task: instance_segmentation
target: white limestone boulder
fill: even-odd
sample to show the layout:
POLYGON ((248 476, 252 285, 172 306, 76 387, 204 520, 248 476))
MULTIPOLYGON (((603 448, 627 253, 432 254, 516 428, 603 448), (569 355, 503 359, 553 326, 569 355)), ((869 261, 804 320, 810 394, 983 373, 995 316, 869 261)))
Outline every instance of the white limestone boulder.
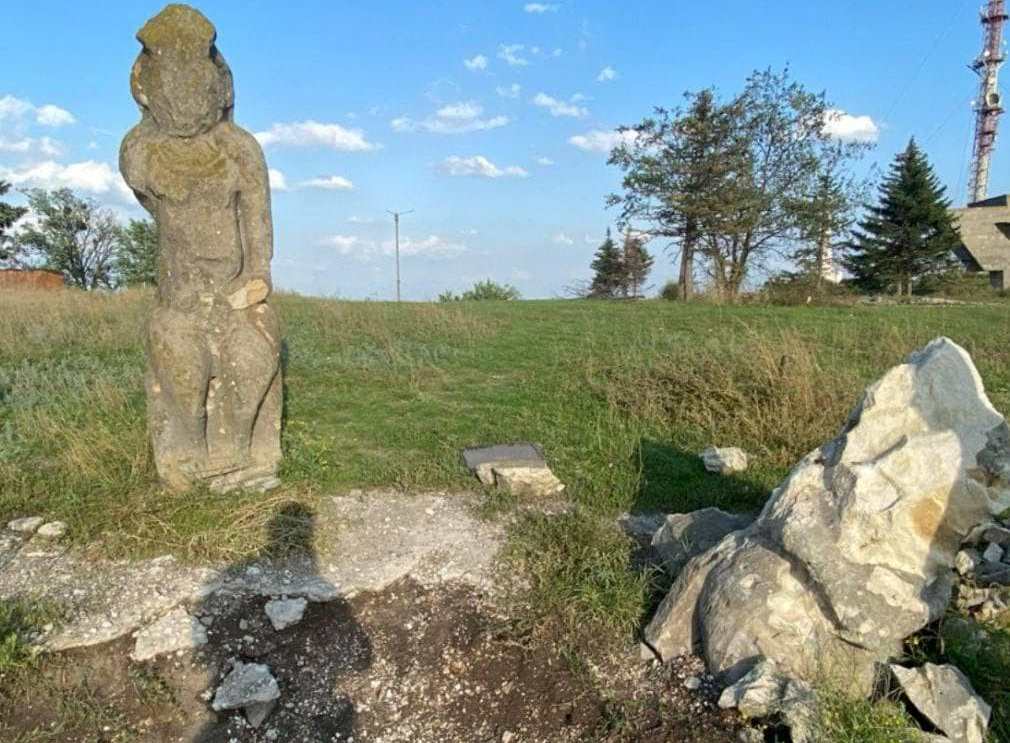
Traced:
POLYGON ((970 356, 952 341, 940 337, 869 387, 839 436, 805 457, 772 495, 761 515, 748 529, 728 535, 718 545, 689 562, 645 631, 645 644, 664 659, 699 651, 712 671, 736 680, 762 657, 775 661, 783 673, 811 682, 836 668, 868 691, 876 664, 898 653, 903 639, 942 615, 950 599, 956 557, 963 539, 980 523, 1006 508, 1009 489, 1000 464, 1006 460, 1006 422, 990 403, 970 356))

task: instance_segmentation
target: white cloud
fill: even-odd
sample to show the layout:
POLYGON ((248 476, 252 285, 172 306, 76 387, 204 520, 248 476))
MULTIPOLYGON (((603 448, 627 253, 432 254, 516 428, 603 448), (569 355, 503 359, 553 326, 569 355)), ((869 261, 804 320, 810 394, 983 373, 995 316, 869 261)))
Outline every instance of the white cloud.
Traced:
POLYGON ((327 190, 354 190, 354 185, 350 180, 344 177, 335 175, 323 176, 309 179, 300 183, 299 187, 320 189, 327 190))
POLYGON ((556 4, 551 4, 535 2, 531 2, 524 5, 524 12, 532 14, 542 14, 550 12, 556 12, 560 7, 556 4))
POLYGON ((69 111, 52 104, 47 104, 37 107, 29 101, 8 94, 0 98, 0 121, 5 119, 20 120, 29 115, 33 116, 37 124, 50 127, 58 127, 76 123, 76 119, 69 111))
POLYGON ((379 220, 374 217, 364 217, 353 215, 346 220, 353 224, 358 224, 367 225, 374 224, 379 221, 379 220))
POLYGON ((555 161, 548 157, 539 157, 536 161, 539 165, 544 166, 551 166, 555 165, 555 161))
POLYGON ((115 196, 129 203, 134 203, 135 199, 132 192, 119 173, 108 164, 90 160, 65 165, 50 160, 17 170, 0 166, 0 179, 8 181, 16 186, 37 187, 50 189, 65 188, 101 196, 108 195, 115 196))
MULTIPOLYGON (((335 250, 340 255, 353 256, 359 261, 368 262, 377 257, 387 257, 395 254, 395 244, 393 240, 378 242, 353 235, 336 234, 319 240, 319 245, 335 250)), ((400 238, 400 255, 407 257, 416 256, 437 259, 453 257, 467 251, 467 246, 462 243, 433 234, 419 240, 405 235, 400 238)))
POLYGON ((341 151, 370 151, 379 149, 380 145, 368 141, 363 131, 359 129, 349 129, 335 123, 324 123, 308 120, 303 122, 285 123, 274 123, 268 131, 257 132, 255 136, 262 146, 266 147, 274 145, 300 147, 319 146, 341 151))
POLYGON ((36 121, 41 125, 53 127, 58 127, 76 123, 76 118, 68 111, 52 104, 47 104, 40 107, 35 110, 36 121))
POLYGON ((501 98, 517 99, 521 92, 521 85, 517 83, 512 83, 509 87, 501 86, 496 87, 496 92, 501 98))
POLYGON ((269 168, 268 171, 270 189, 280 192, 289 190, 286 177, 280 170, 269 168))
POLYGON ((322 245, 335 248, 338 253, 342 255, 348 255, 353 253, 362 246, 362 241, 358 236, 342 235, 338 234, 326 238, 321 241, 322 245))
POLYGON ((470 70, 475 71, 485 70, 488 65, 488 61, 487 57, 481 54, 478 54, 470 59, 465 59, 464 62, 465 67, 470 70))
POLYGON ((562 56, 564 51, 560 48, 555 48, 552 52, 552 57, 558 58, 562 56))
POLYGON ((874 143, 878 140, 880 132, 880 126, 868 115, 851 115, 842 110, 832 109, 827 112, 824 131, 827 135, 844 142, 874 143))
POLYGON ((494 179, 504 177, 517 177, 524 178, 528 176, 528 172, 523 168, 516 166, 509 166, 501 168, 483 156, 477 155, 470 157, 463 157, 455 155, 446 158, 440 165, 440 169, 444 174, 452 176, 474 176, 494 179))
POLYGON ((618 74, 615 69, 610 66, 605 66, 600 72, 596 78, 598 82, 606 82, 615 80, 618 78, 618 74))
POLYGON ((510 120, 505 116, 496 116, 482 119, 483 110, 481 106, 471 101, 464 101, 443 106, 434 115, 422 120, 417 120, 404 116, 392 120, 391 125, 394 131, 401 132, 423 131, 438 134, 458 134, 493 129, 507 125, 510 120))
POLYGON ((589 112, 586 108, 576 105, 576 102, 584 98, 579 95, 573 96, 570 102, 559 100, 540 91, 531 101, 532 105, 548 109, 552 116, 557 117, 572 117, 579 118, 587 116, 589 112))
POLYGON ((498 57, 505 61, 510 66, 516 66, 523 67, 529 64, 528 60, 520 54, 525 50, 525 45, 521 44, 499 44, 498 57))
POLYGON ((29 152, 33 148, 34 140, 30 138, 24 138, 16 140, 9 140, 0 138, 0 152, 25 153, 29 152))
POLYGON ((568 139, 569 143, 585 151, 609 154, 614 148, 621 144, 629 144, 635 141, 636 135, 634 131, 626 131, 622 132, 615 130, 592 130, 581 135, 577 135, 568 139))
POLYGON ((564 232, 560 232, 551 239, 554 244, 568 246, 574 245, 574 240, 564 232))

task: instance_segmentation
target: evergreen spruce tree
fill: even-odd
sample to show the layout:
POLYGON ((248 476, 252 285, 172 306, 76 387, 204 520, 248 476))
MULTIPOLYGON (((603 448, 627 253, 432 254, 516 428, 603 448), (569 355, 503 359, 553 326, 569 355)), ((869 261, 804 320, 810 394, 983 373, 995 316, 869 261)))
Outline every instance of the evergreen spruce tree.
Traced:
MULTIPOLYGON (((28 212, 25 207, 17 207, 0 201, 0 267, 9 265, 13 266, 18 264, 19 249, 8 232, 15 222, 28 212)), ((0 180, 0 197, 4 196, 10 189, 10 184, 0 180)))
POLYGON ((624 285, 624 267, 621 253, 614 242, 608 227, 606 238, 597 251, 591 266, 595 273, 589 289, 588 295, 593 298, 613 298, 619 295, 624 285))
POLYGON ((642 237, 633 235, 629 229, 625 235, 622 258, 624 271, 624 278, 623 295, 635 298, 640 296, 655 259, 645 248, 645 241, 642 237))
POLYGON ((948 200, 924 153, 920 150, 913 139, 905 150, 897 156, 879 190, 879 204, 870 207, 847 246, 848 254, 844 264, 853 275, 857 285, 868 291, 889 291, 911 295, 915 283, 925 277, 951 270, 958 265, 953 252, 959 245, 960 239, 948 200))

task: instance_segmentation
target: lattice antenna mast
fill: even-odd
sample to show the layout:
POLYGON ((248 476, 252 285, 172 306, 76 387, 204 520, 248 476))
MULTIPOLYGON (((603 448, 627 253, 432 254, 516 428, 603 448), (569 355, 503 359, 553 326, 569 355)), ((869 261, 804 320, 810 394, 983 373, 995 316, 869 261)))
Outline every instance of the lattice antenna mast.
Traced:
POLYGON ((989 0, 980 13, 983 27, 983 50, 971 66, 981 79, 978 99, 975 103, 976 125, 971 176, 969 187, 969 202, 981 201, 987 198, 991 164, 1000 117, 1004 111, 999 90, 998 75, 1005 59, 1004 46, 1004 26, 1008 19, 1005 0, 989 0))

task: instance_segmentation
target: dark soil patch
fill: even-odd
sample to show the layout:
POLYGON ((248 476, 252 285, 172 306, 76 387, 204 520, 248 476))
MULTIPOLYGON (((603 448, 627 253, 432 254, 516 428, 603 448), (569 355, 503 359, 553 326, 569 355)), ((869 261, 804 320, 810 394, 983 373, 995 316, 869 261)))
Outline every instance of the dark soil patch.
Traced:
POLYGON ((262 612, 267 599, 215 596, 196 612, 208 622, 209 644, 199 653, 184 653, 144 665, 129 661, 129 639, 42 660, 36 668, 2 681, 0 689, 0 739, 7 741, 181 741, 187 743, 369 741, 379 742, 510 743, 553 741, 703 741, 710 743, 735 741, 735 722, 715 707, 712 687, 688 692, 683 679, 700 671, 696 658, 668 665, 643 667, 632 647, 603 658, 590 642, 580 654, 562 653, 548 640, 517 642, 503 617, 469 587, 447 585, 431 590, 405 579, 381 592, 309 606, 301 623, 277 633, 262 612), (240 711, 216 714, 208 707, 212 691, 235 659, 268 664, 283 692, 279 704, 259 729, 251 729, 240 711))

